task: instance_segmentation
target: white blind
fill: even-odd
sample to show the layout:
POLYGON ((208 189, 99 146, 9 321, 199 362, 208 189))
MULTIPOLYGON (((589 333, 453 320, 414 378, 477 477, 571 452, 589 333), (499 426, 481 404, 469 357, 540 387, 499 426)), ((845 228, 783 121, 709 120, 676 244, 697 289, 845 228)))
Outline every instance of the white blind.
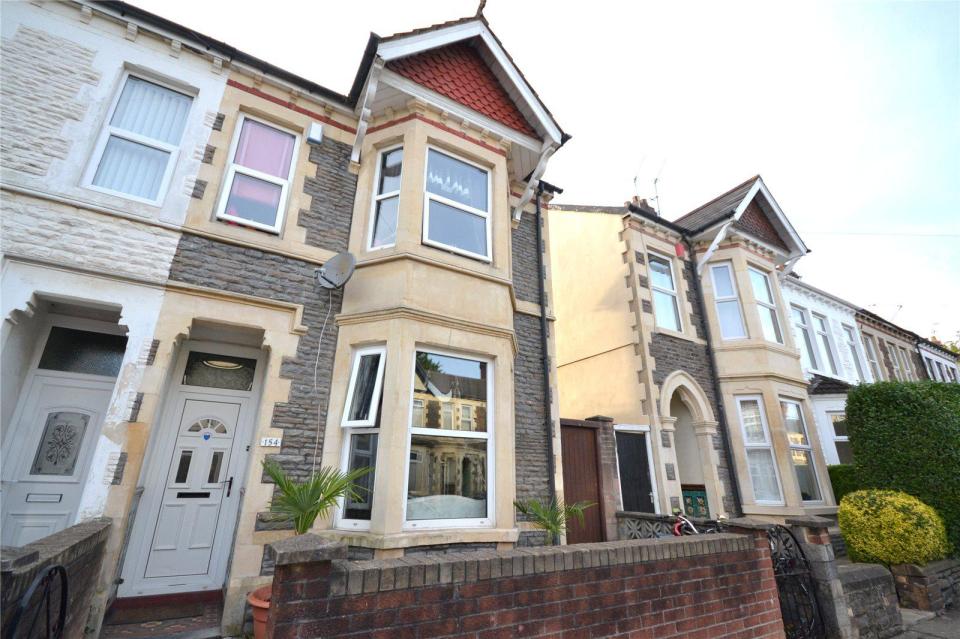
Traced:
POLYGON ((137 143, 112 135, 108 141, 93 181, 96 186, 152 200, 157 198, 170 154, 165 151, 137 143))
POLYGON ((179 144, 192 100, 189 96, 171 90, 135 77, 129 76, 119 100, 111 122, 111 126, 174 145, 179 144))

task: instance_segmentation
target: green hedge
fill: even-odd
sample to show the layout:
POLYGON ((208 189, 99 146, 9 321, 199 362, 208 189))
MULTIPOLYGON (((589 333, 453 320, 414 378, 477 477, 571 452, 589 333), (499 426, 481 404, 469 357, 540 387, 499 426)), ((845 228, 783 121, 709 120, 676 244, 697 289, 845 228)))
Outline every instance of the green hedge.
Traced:
POLYGON ((828 466, 828 471, 834 494, 837 504, 841 501, 844 496, 862 488, 856 474, 855 466, 852 464, 840 464, 828 466))
POLYGON ((856 386, 849 392, 846 408, 847 423, 855 465, 856 478, 860 486, 897 490, 916 497, 936 510, 945 522, 948 537, 955 550, 960 548, 960 384, 939 383, 926 381, 909 383, 887 382, 856 386))

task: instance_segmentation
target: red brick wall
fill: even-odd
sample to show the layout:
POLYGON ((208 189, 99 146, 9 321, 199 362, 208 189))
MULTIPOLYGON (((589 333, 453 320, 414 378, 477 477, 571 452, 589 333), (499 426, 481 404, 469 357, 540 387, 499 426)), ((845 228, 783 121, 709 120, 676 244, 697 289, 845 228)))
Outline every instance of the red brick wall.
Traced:
POLYGON ((748 206, 739 220, 736 225, 760 239, 785 250, 788 248, 774 227, 754 199, 748 206))
POLYGON ((767 546, 745 535, 715 535, 700 537, 614 542, 547 548, 494 551, 359 562, 335 560, 280 565, 274 579, 270 626, 274 639, 332 637, 464 637, 484 639, 523 637, 579 638, 620 637, 666 638, 783 637, 783 629, 776 586, 767 546))

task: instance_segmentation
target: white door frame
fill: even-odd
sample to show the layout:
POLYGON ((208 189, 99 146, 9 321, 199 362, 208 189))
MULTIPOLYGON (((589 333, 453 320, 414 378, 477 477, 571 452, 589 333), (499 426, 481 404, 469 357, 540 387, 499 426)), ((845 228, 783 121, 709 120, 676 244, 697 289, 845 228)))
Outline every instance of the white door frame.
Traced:
POLYGON ((643 435, 646 439, 646 445, 648 465, 647 471, 653 495, 652 499, 656 515, 661 513, 661 507, 659 499, 659 492, 657 484, 657 476, 654 470, 653 446, 650 426, 646 425, 624 424, 616 424, 613 426, 614 434, 614 450, 616 462, 618 485, 620 489, 619 502, 620 500, 620 509, 623 510, 622 486, 620 486, 619 457, 616 442, 616 434, 620 432, 643 435))
MULTIPOLYGON (((80 470, 72 480, 38 479, 36 483, 70 483, 85 485, 92 458, 106 418, 115 399, 117 377, 41 369, 37 368, 53 327, 59 327, 115 335, 127 335, 127 330, 119 324, 96 320, 51 313, 41 319, 42 323, 32 350, 28 370, 17 397, 17 405, 11 417, 10 426, 2 442, 0 454, 2 461, 2 483, 17 483, 26 462, 13 452, 20 453, 26 443, 34 442, 36 438, 22 431, 25 427, 22 421, 27 402, 37 378, 73 380, 80 382, 92 382, 96 385, 108 384, 112 387, 111 397, 98 424, 91 425, 90 431, 86 434, 76 463, 80 470)), ((71 506, 67 521, 67 526, 75 524, 83 493, 82 489, 76 503, 71 506)), ((129 339, 125 351, 130 348, 129 339)))
POLYGON ((225 581, 227 568, 234 544, 238 514, 244 493, 251 449, 267 362, 266 353, 261 349, 217 342, 188 340, 182 343, 175 359, 160 410, 154 422, 138 487, 143 487, 143 494, 137 509, 121 569, 121 582, 118 588, 118 597, 128 597, 221 589, 225 581), (220 513, 220 528, 210 563, 210 574, 214 581, 205 585, 172 586, 160 583, 158 577, 147 580, 143 577, 156 522, 179 429, 176 408, 183 395, 193 397, 208 396, 222 400, 236 399, 241 401, 241 409, 229 463, 224 477, 234 476, 234 498, 224 500, 220 513), (252 391, 243 391, 182 385, 182 379, 188 355, 192 350, 255 359, 257 363, 252 391))

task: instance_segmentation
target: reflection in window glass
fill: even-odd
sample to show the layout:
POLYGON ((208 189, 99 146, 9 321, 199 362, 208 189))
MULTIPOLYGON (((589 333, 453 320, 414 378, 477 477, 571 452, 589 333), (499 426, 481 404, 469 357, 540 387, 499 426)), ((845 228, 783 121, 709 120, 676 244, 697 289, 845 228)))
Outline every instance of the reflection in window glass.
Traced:
POLYGON ((220 475, 223 458, 223 451, 214 451, 212 456, 211 463, 208 474, 207 483, 218 483, 220 480, 220 475))
POLYGON ((800 409, 798 404, 791 402, 782 403, 784 421, 784 425, 791 445, 796 445, 807 446, 808 442, 800 409))
POLYGON ((378 167, 379 177, 376 194, 374 200, 374 215, 372 235, 370 244, 371 248, 393 245, 396 240, 397 221, 403 152, 402 147, 382 152, 380 156, 380 163, 378 167))
POLYGON ((738 339, 747 337, 740 307, 740 303, 733 280, 733 274, 730 264, 720 264, 711 266, 711 271, 714 290, 715 302, 722 339, 738 339))
POLYGON ((183 378, 183 385, 246 391, 252 390, 256 365, 256 360, 231 356, 193 351, 189 354, 183 378))
POLYGON ((371 412, 375 410, 372 404, 377 383, 380 364, 381 354, 377 352, 363 355, 359 359, 359 364, 353 389, 353 394, 350 400, 350 407, 348 411, 348 420, 353 421, 361 421, 369 419, 371 412))
POLYGON ((94 332, 55 326, 51 329, 38 366, 40 369, 115 377, 119 373, 125 351, 127 336, 94 332))
POLYGON ((483 439, 471 439, 443 436, 426 436, 414 434, 411 443, 411 461, 409 471, 407 520, 452 519, 483 518, 487 516, 487 441, 483 439))
POLYGON ((812 452, 806 431, 801 405, 796 401, 781 400, 781 408, 790 447, 791 460, 794 468, 803 501, 817 501, 821 499, 813 461, 812 452))
POLYGON ((180 456, 174 481, 174 483, 181 484, 186 483, 188 478, 193 452, 192 450, 182 450, 180 456))
POLYGON ((791 306, 791 311, 797 344, 800 351, 802 366, 806 369, 818 369, 815 351, 806 317, 806 311, 799 307, 791 306))
POLYGON ((430 201, 428 239, 438 243, 453 247, 479 255, 487 255, 487 239, 486 235, 487 219, 456 208, 441 202, 430 201))
POLYGON ((650 282, 652 286, 655 317, 656 325, 662 328, 679 331, 681 327, 676 288, 671 263, 667 260, 650 254, 649 259, 650 282))
POLYGON ((371 468, 372 470, 355 481, 356 493, 354 497, 346 497, 344 505, 344 518, 367 521, 371 518, 375 472, 378 437, 377 433, 358 433, 351 436, 347 471, 351 472, 361 468, 371 468))
POLYGON ((755 499, 759 501, 780 501, 779 488, 772 453, 769 449, 748 449, 747 458, 755 499))
POLYGON ((487 375, 487 364, 483 362, 425 352, 418 352, 416 360, 416 372, 414 384, 414 403, 416 412, 417 401, 426 408, 424 418, 418 422, 431 429, 453 430, 453 412, 467 406, 478 415, 471 430, 482 432, 486 431, 487 375))
POLYGON ((749 443, 764 443, 766 439, 761 416, 759 405, 756 400, 744 400, 741 404, 741 409, 745 439, 749 443))
POLYGON ((487 235, 490 221, 489 217, 488 186, 489 175, 487 171, 430 148, 428 152, 426 183, 426 210, 425 238, 427 242, 486 259, 490 257, 487 235))
POLYGON ((427 188, 428 192, 481 211, 487 211, 487 183, 488 175, 486 171, 438 151, 432 149, 428 151, 427 188))
POLYGON ((764 337, 767 341, 783 344, 779 323, 777 311, 769 281, 769 275, 750 267, 749 272, 752 287, 757 304, 764 337))
POLYGON ((801 496, 803 501, 818 501, 821 499, 813 465, 811 452, 807 450, 791 449, 791 457, 796 474, 801 496))
POLYGON ((767 431, 764 412, 759 398, 739 398, 738 403, 748 467, 755 500, 759 502, 781 502, 782 498, 771 444, 767 431))

